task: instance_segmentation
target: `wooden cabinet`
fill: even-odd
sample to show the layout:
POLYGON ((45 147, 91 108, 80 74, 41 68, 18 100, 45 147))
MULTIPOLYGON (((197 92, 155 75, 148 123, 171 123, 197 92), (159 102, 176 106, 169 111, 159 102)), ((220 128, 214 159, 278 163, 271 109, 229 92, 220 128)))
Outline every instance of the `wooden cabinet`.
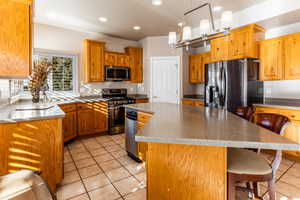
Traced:
POLYGON ((261 41, 260 44, 260 79, 263 80, 280 80, 284 79, 284 64, 285 66, 284 57, 284 38, 280 37, 281 38, 277 38, 261 41))
POLYGON ((78 117, 78 135, 84 135, 93 134, 95 129, 94 126, 95 123, 94 118, 94 112, 92 104, 88 106, 80 104, 79 104, 77 113, 78 117))
POLYGON ((149 99, 136 99, 136 103, 149 103, 149 99))
POLYGON ((130 65, 130 60, 129 56, 123 53, 107 52, 105 52, 105 65, 112 66, 125 67, 129 67, 130 65))
POLYGON ((226 37, 218 38, 211 41, 211 62, 217 62, 221 61, 228 60, 228 47, 229 39, 227 35, 226 37))
POLYGON ((247 58, 259 58, 259 41, 264 40, 265 36, 265 30, 261 27, 257 25, 253 24, 244 27, 233 30, 232 31, 229 37, 229 50, 228 55, 230 60, 236 59, 247 58))
POLYGON ((31 74, 32 42, 32 26, 33 22, 32 17, 33 4, 31 0, 21 1, 6 0, 2 0, 0 3, 0 50, 1 54, 0 59, 0 77, 5 78, 25 78, 31 74))
POLYGON ((117 54, 110 52, 105 52, 105 65, 110 66, 117 66, 117 54))
POLYGON ((108 107, 107 102, 97 102, 95 103, 81 103, 77 105, 77 109, 78 109, 77 113, 78 117, 78 135, 86 135, 98 133, 108 131, 108 107))
POLYGON ((63 105, 59 107, 65 112, 65 118, 63 119, 62 126, 64 142, 67 142, 72 139, 76 137, 77 137, 77 113, 76 104, 72 104, 68 105, 63 105))
POLYGON ((103 82, 104 80, 104 57, 105 43, 97 41, 88 40, 84 40, 84 61, 85 81, 88 82, 103 82))
MULTIPOLYGON (((137 127, 138 131, 144 127, 146 123, 148 123, 151 119, 153 115, 149 113, 139 112, 138 111, 137 127)), ((148 143, 142 142, 138 142, 138 155, 139 159, 145 162, 146 160, 148 148, 148 143)))
POLYGON ((300 58, 299 54, 300 50, 300 33, 297 33, 295 34, 290 35, 286 37, 285 38, 285 80, 289 80, 300 79, 300 58))
POLYGON ((300 33, 294 34, 262 41, 260 43, 260 59, 261 63, 260 67, 261 73, 261 79, 266 81, 267 80, 291 80, 300 79, 300 57, 298 56, 300 49, 300 33))
POLYGON ((182 100, 182 104, 187 105, 189 105, 199 107, 204 107, 205 105, 204 101, 202 100, 188 100, 184 99, 186 100, 182 100))
MULTIPOLYGON (((300 143, 300 110, 289 109, 265 107, 261 106, 257 106, 256 109, 256 113, 272 113, 284 115, 290 119, 292 123, 290 127, 286 130, 285 137, 289 138, 289 139, 298 143, 300 143)), ((300 157, 300 151, 285 151, 283 152, 289 156, 290 156, 298 158, 299 161, 300 157)))
POLYGON ((93 107, 94 111, 94 119, 95 131, 96 133, 108 131, 108 106, 107 102, 96 102, 98 103, 94 103, 93 107))
POLYGON ((217 62, 227 60, 231 60, 245 58, 259 58, 259 41, 263 40, 265 36, 265 30, 261 27, 257 25, 253 24, 247 26, 232 30, 229 36, 224 37, 212 40, 211 43, 211 62, 217 62))
POLYGON ((189 70, 190 82, 193 83, 201 83, 205 82, 205 64, 207 64, 209 63, 211 59, 210 56, 210 52, 206 52, 206 53, 191 55, 189 59, 189 70))
POLYGON ((132 47, 128 47, 125 49, 127 54, 129 55, 131 72, 131 82, 134 83, 142 83, 143 81, 143 50, 142 48, 132 47))

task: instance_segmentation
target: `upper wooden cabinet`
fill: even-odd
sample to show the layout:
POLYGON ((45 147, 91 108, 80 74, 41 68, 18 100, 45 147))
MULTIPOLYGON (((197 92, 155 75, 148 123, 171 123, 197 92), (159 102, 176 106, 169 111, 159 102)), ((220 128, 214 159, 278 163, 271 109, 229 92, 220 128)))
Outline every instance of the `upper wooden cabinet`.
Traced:
POLYGON ((105 65, 112 66, 116 66, 117 62, 117 54, 116 54, 112 52, 105 52, 105 65))
POLYGON ((201 83, 205 82, 205 64, 208 64, 211 60, 210 52, 206 52, 206 53, 191 55, 189 59, 189 70, 190 82, 193 83, 201 83))
POLYGON ((300 79, 300 59, 299 55, 300 49, 300 33, 295 33, 297 34, 293 34, 276 38, 265 40, 260 42, 260 60, 261 64, 260 66, 261 76, 261 80, 289 80, 300 79))
POLYGON ((253 24, 244 27, 233 30, 232 31, 229 37, 229 59, 231 60, 235 59, 248 58, 258 58, 259 56, 259 41, 264 40, 265 36, 265 30, 261 27, 257 25, 253 24))
POLYGON ((104 57, 105 43, 96 41, 89 40, 85 40, 84 43, 84 63, 85 77, 85 81, 90 82, 103 82, 104 80, 104 57))
POLYGON ((232 30, 229 36, 224 37, 212 40, 211 43, 211 62, 217 62, 221 61, 238 59, 245 58, 259 58, 259 41, 263 40, 265 35, 265 30, 261 27, 257 25, 254 24, 232 30))
POLYGON ((260 79, 263 80, 280 80, 284 79, 284 40, 281 36, 281 38, 277 38, 261 41, 260 46, 260 79))
POLYGON ((123 53, 107 52, 105 52, 105 65, 112 66, 125 67, 129 67, 130 63, 129 55, 127 55, 123 53))
POLYGON ((211 62, 217 62, 221 61, 228 60, 228 44, 229 40, 228 36, 226 37, 218 38, 211 41, 211 62))
POLYGON ((125 49, 127 54, 129 55, 131 72, 131 82, 136 83, 142 83, 143 81, 143 50, 142 48, 132 47, 128 47, 125 49))
POLYGON ((1 0, 0 3, 0 69, 0 77, 20 78, 24 78, 30 75, 32 66, 31 67, 32 47, 32 12, 33 8, 31 0, 21 0, 17 1, 9 0, 1 0))
POLYGON ((299 57, 300 49, 300 33, 295 33, 297 34, 288 35, 290 36, 285 37, 285 80, 287 80, 300 79, 300 55, 299 57))

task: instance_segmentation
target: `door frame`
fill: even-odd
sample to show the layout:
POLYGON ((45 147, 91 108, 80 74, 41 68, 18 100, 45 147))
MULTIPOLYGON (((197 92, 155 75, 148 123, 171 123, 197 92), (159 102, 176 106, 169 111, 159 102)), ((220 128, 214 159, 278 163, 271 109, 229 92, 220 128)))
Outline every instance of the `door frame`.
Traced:
POLYGON ((158 57, 151 57, 150 60, 150 65, 151 69, 150 70, 150 102, 153 102, 153 73, 154 61, 161 60, 168 60, 173 59, 177 61, 178 66, 177 70, 178 80, 178 96, 177 103, 180 104, 180 99, 182 91, 182 86, 181 77, 182 71, 181 62, 180 56, 160 56, 158 57))

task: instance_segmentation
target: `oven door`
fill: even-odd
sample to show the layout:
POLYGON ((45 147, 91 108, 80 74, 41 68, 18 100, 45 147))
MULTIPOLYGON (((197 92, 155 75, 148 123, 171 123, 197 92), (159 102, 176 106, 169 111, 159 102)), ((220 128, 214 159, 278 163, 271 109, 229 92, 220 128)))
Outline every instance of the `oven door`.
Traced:
POLYGON ((124 133, 125 129, 125 108, 122 106, 113 106, 109 108, 109 129, 110 127, 109 133, 112 134, 119 134, 124 133))

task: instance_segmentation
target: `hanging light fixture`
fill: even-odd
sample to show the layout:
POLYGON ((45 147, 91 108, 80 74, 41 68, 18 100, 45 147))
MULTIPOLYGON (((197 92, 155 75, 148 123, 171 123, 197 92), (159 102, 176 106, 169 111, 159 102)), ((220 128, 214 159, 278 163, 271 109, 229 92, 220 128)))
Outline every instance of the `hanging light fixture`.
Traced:
POLYGON ((220 29, 216 29, 214 20, 212 12, 212 8, 210 3, 206 3, 185 13, 184 16, 185 17, 204 7, 208 7, 209 13, 209 19, 206 19, 200 20, 199 30, 200 36, 196 38, 192 38, 192 30, 191 26, 187 25, 187 23, 181 23, 186 25, 181 27, 181 31, 180 38, 177 39, 177 33, 173 32, 169 32, 169 44, 171 48, 177 48, 186 47, 187 50, 191 45, 192 45, 200 43, 205 43, 214 39, 227 36, 229 33, 230 35, 230 30, 232 26, 233 19, 233 15, 232 11, 224 11, 221 16, 221 27, 220 29))

